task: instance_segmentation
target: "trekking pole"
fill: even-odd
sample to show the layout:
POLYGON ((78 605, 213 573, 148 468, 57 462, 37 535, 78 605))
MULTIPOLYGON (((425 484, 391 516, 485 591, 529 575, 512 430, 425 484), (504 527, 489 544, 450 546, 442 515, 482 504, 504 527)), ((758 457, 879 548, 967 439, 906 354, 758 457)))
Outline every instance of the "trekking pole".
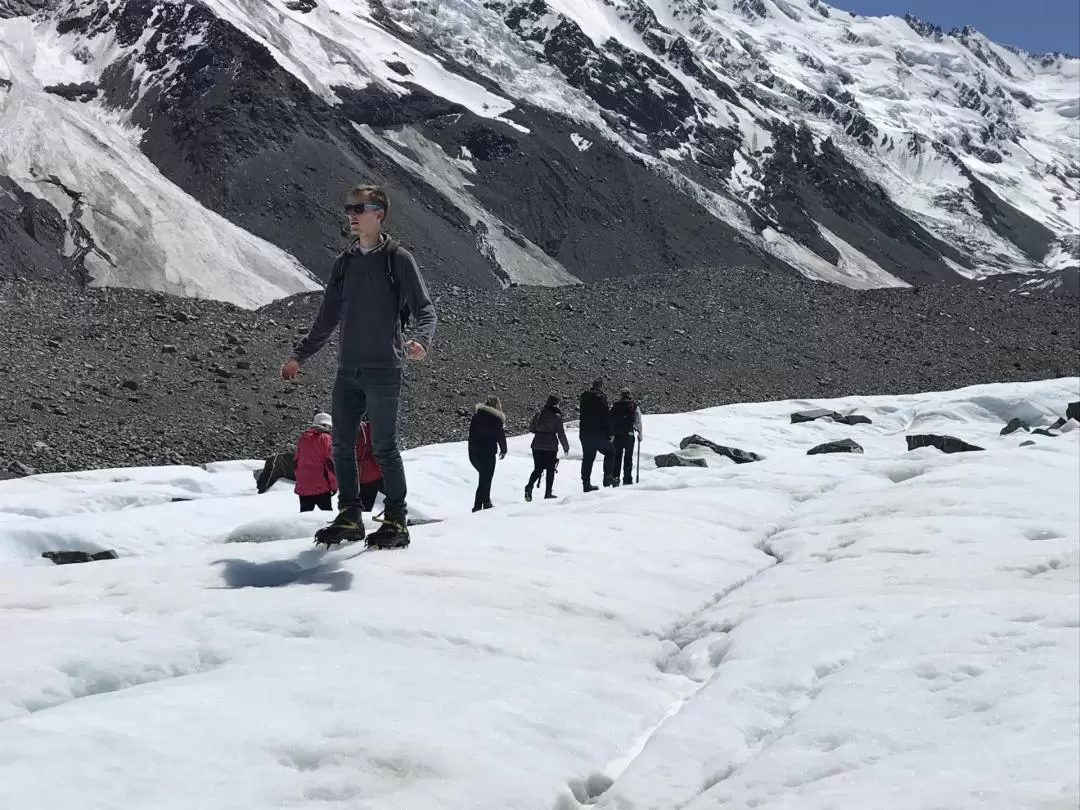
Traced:
POLYGON ((641 447, 642 440, 639 435, 637 446, 637 454, 635 474, 635 483, 640 483, 640 469, 641 447))

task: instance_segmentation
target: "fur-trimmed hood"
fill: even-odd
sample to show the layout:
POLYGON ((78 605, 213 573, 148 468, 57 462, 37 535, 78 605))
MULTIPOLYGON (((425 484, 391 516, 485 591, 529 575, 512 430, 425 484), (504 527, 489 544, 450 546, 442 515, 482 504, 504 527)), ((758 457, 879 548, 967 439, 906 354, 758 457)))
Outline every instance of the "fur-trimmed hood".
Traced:
POLYGON ((501 423, 505 424, 505 413, 495 408, 479 402, 475 407, 475 412, 486 412, 498 418, 501 423))

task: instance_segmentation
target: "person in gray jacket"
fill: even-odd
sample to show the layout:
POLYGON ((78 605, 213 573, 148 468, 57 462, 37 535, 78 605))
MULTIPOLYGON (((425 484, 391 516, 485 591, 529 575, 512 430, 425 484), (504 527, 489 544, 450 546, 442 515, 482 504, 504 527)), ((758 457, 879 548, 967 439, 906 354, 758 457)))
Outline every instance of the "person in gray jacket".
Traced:
POLYGON ((344 208, 354 239, 333 265, 318 313, 308 334, 297 344, 281 369, 281 376, 288 381, 297 375, 302 363, 322 348, 336 329, 340 329, 338 367, 332 395, 333 455, 339 486, 338 513, 333 523, 316 533, 316 542, 330 545, 364 538, 356 460, 356 430, 365 411, 369 416, 373 453, 384 475, 384 513, 375 519, 382 524, 366 541, 369 546, 380 548, 406 547, 410 542, 407 525, 406 480, 397 437, 403 370, 406 360, 423 361, 430 349, 437 323, 435 310, 413 255, 381 229, 390 206, 386 192, 379 187, 363 185, 349 190, 344 208), (403 325, 410 315, 415 323, 412 339, 404 339, 403 325))
POLYGON ((547 398, 545 405, 533 415, 529 428, 534 435, 531 445, 534 462, 534 469, 525 488, 525 501, 531 502, 533 489, 539 482, 541 475, 545 475, 545 498, 555 498, 552 489, 558 462, 558 450, 560 442, 565 453, 569 454, 569 444, 565 433, 563 416, 559 407, 560 399, 556 396, 552 395, 547 398))

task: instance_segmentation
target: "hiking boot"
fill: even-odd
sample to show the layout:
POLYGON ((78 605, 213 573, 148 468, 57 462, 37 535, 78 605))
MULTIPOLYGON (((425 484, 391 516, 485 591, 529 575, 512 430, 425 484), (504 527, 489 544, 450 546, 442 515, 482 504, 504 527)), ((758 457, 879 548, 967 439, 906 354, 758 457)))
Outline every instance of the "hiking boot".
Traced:
POLYGON ((588 482, 583 482, 583 491, 586 493, 595 491, 599 488, 588 482))
POLYGON ((532 487, 526 486, 524 493, 525 501, 531 503, 532 499, 532 487))
POLYGON ((628 477, 624 477, 622 483, 624 485, 632 485, 634 482, 632 478, 628 477))
POLYGON ((544 499, 553 499, 557 497, 554 493, 550 492, 546 492, 544 496, 544 499))
POLYGON ((365 529, 363 523, 360 505, 349 505, 341 508, 333 522, 329 525, 317 531, 315 537, 316 544, 325 544, 327 547, 345 542, 356 542, 365 538, 365 529))
POLYGON ((491 509, 493 508, 493 504, 489 501, 482 503, 482 509, 487 510, 487 509, 491 509))
POLYGON ((367 537, 367 546, 370 548, 387 549, 408 547, 410 543, 410 538, 405 515, 392 512, 384 512, 372 519, 381 524, 377 530, 367 537))

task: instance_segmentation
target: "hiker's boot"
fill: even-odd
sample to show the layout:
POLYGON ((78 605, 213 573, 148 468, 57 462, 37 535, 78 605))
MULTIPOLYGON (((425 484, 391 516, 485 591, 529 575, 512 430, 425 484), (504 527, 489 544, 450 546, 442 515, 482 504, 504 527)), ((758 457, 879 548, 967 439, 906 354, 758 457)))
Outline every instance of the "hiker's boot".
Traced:
POLYGON ((316 532, 315 539, 316 544, 322 544, 328 547, 345 542, 356 542, 365 538, 365 534, 360 505, 350 504, 341 507, 335 519, 331 524, 316 532))
POLYGON ((598 490, 598 488, 587 481, 583 481, 583 491, 587 493, 598 490))
POLYGON ((405 511, 391 510, 389 509, 372 519, 381 524, 379 528, 366 538, 368 548, 383 549, 405 548, 409 546, 410 539, 405 511))

